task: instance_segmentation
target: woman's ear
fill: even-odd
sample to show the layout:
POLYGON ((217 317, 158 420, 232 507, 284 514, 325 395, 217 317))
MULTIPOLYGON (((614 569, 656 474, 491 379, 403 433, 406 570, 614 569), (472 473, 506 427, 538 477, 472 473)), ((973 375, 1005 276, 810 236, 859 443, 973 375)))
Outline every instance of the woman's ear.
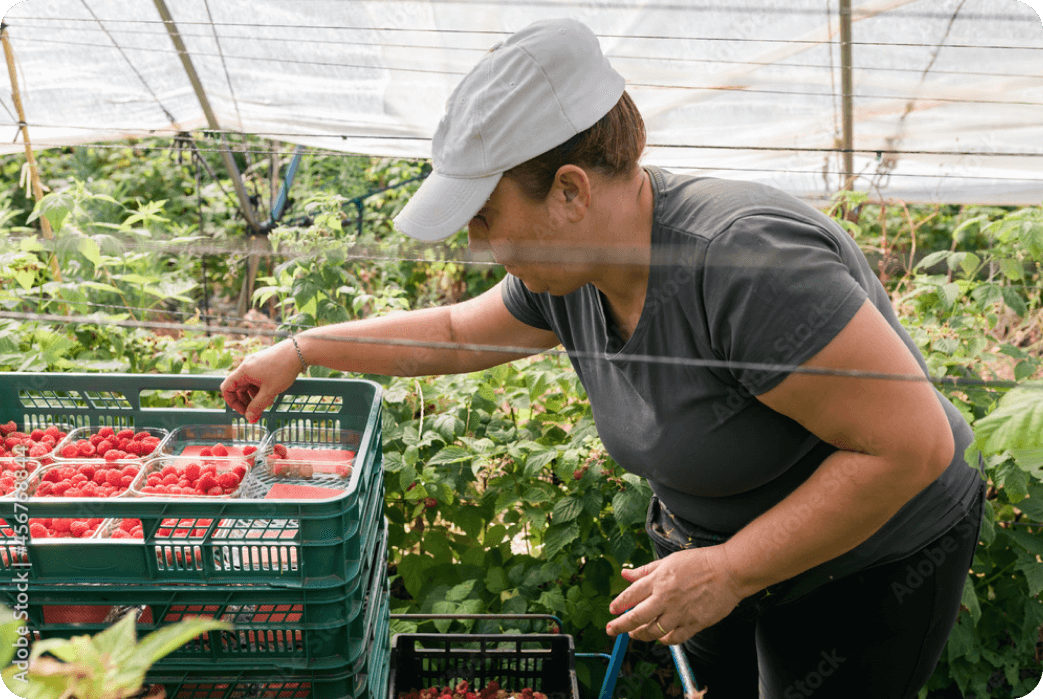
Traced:
POLYGON ((587 171, 576 165, 568 164, 560 167, 556 174, 550 195, 551 199, 562 205, 567 218, 574 221, 582 219, 591 203, 591 184, 587 171))

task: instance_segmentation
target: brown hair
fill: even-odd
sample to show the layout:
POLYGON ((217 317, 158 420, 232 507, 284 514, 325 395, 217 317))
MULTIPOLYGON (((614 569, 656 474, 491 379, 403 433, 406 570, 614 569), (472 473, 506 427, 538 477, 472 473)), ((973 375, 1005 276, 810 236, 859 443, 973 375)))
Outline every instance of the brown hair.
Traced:
POLYGON ((551 190, 554 178, 559 168, 567 164, 573 164, 598 173, 609 178, 627 177, 634 173, 645 146, 646 138, 644 122, 636 106, 625 90, 616 105, 594 125, 558 146, 505 172, 504 176, 511 178, 519 187, 525 196, 534 201, 544 201, 551 190))

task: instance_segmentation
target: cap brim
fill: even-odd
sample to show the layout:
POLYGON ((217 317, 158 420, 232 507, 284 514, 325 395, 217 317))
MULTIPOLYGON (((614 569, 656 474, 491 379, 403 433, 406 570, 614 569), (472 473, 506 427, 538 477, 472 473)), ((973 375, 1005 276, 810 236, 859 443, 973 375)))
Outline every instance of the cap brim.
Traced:
POLYGON ((433 171, 393 221, 395 227, 401 232, 416 239, 427 242, 442 240, 463 228, 488 200, 501 177, 501 173, 479 178, 461 178, 444 176, 433 171))

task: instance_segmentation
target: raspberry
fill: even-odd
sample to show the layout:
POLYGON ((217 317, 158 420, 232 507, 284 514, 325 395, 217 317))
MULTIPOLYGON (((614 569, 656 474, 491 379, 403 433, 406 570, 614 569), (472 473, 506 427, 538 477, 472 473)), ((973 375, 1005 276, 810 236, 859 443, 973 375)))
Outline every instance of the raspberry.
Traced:
POLYGON ((79 488, 71 487, 65 491, 64 496, 70 498, 74 498, 83 497, 82 492, 79 488))
POLYGON ((167 486, 177 485, 180 482, 177 473, 170 473, 163 477, 161 484, 167 486))
POLYGON ((212 448, 213 456, 222 458, 228 456, 229 454, 228 450, 223 444, 219 443, 212 448))
POLYGON ((211 474, 207 473, 198 480, 196 488, 202 492, 207 492, 214 488, 219 486, 217 479, 211 474))
POLYGON ((4 425, 0 425, 0 435, 6 436, 7 435, 18 430, 17 424, 13 421, 10 421, 4 425))
POLYGON ((46 444, 53 448, 56 444, 58 440, 53 436, 49 434, 45 434, 43 438, 40 441, 41 444, 46 444))
POLYGON ((106 439, 102 439, 96 446, 97 453, 102 456, 110 450, 116 447, 114 443, 106 439))
POLYGON ((32 523, 29 528, 31 538, 48 538, 49 535, 47 527, 39 523, 32 523))
POLYGON ((85 474, 80 473, 76 473, 71 479, 68 479, 72 484, 77 485, 89 482, 89 480, 85 474))
POLYGON ((238 464, 232 469, 231 473, 234 473, 238 477, 240 481, 244 478, 247 472, 247 468, 242 464, 238 464))
POLYGON ((89 464, 81 464, 78 468, 78 473, 84 476, 89 480, 93 479, 94 475, 96 471, 95 467, 89 464))
POLYGON ((134 529, 136 526, 139 527, 141 526, 140 520, 129 518, 121 521, 120 528, 121 529, 128 532, 134 529))
POLYGON ((106 476, 106 482, 110 485, 117 487, 120 485, 121 479, 122 477, 118 469, 108 469, 106 476))
POLYGON ((143 533, 143 529, 141 526, 137 526, 130 532, 132 537, 137 538, 144 538, 143 533))
POLYGON ((273 452, 280 458, 288 458, 288 450, 284 445, 280 444, 275 444, 273 447, 273 452))
POLYGON ((127 476, 125 475, 121 477, 119 487, 123 489, 129 488, 135 478, 132 476, 127 476))
POLYGON ((95 473, 91 481, 98 485, 104 485, 107 481, 107 477, 108 469, 98 468, 95 473))
POLYGON ((82 497, 97 497, 99 494, 98 486, 91 482, 83 486, 80 490, 82 497))
POLYGON ((45 436, 51 436, 52 438, 57 439, 60 431, 56 425, 50 425, 44 431, 45 436))
POLYGON ((29 522, 36 522, 48 528, 52 526, 52 518, 34 518, 29 522))
POLYGON ((45 433, 42 429, 35 429, 31 431, 30 436, 31 441, 39 442, 43 437, 45 433))
POLYGON ((7 437, 4 441, 4 445, 7 450, 12 450, 16 447, 21 445, 21 439, 14 437, 7 437))
POLYGON ((206 491, 206 494, 210 496, 220 496, 225 494, 223 489, 220 486, 216 486, 206 491))
POLYGON ((134 430, 128 429, 123 429, 115 435, 118 440, 126 439, 130 440, 134 438, 135 433, 134 430))
POLYGON ((152 485, 145 485, 140 490, 141 493, 152 495, 150 494, 156 494, 156 487, 152 485))
POLYGON ((33 457, 38 457, 47 455, 51 450, 44 444, 38 444, 30 448, 28 456, 33 457))
POLYGON ((213 450, 209 447, 203 447, 198 454, 202 457, 213 457, 213 450))
POLYGON ((52 520, 51 528, 56 532, 64 532, 69 531, 73 520, 61 518, 56 518, 52 520))
POLYGON ((96 447, 103 441, 105 441, 104 438, 97 434, 93 434, 86 441, 96 447))
POLYGON ((123 476, 130 476, 132 477, 137 475, 139 470, 137 466, 127 465, 120 471, 123 476))
POLYGON ((116 447, 124 452, 132 440, 128 438, 121 438, 116 441, 116 447))
POLYGON ((86 521, 91 528, 95 528, 103 522, 103 519, 99 518, 90 518, 86 521))
POLYGON ((239 485, 240 481, 239 477, 234 473, 224 473, 217 477, 218 484, 225 489, 233 489, 239 485))
POLYGON ((121 529, 118 529, 111 534, 110 538, 116 539, 131 538, 131 534, 121 529))
POLYGON ((148 476, 147 481, 147 486, 156 486, 161 484, 162 478, 157 474, 153 474, 148 476))
POLYGON ((79 538, 83 537, 84 533, 90 528, 87 522, 78 520, 71 522, 69 530, 73 537, 79 538))
POLYGON ((185 469, 185 476, 189 481, 194 482, 199 479, 201 472, 201 466, 197 463, 190 463, 185 469))
POLYGON ((143 440, 151 436, 149 432, 145 431, 139 431, 133 435, 132 439, 138 441, 143 440))
POLYGON ((116 436, 113 428, 109 426, 104 427, 100 428, 97 434, 104 439, 116 436))
POLYGON ((78 456, 84 458, 89 458, 96 455, 96 446, 88 442, 80 442, 78 448, 78 456))
POLYGON ((125 453, 117 449, 111 449, 106 452, 104 457, 107 462, 114 462, 119 460, 125 457, 125 453))
POLYGON ((136 456, 140 456, 141 454, 140 448, 141 444, 140 442, 132 441, 126 445, 126 450, 129 455, 136 456))
POLYGON ((257 450, 256 446, 247 446, 243 448, 242 452, 244 456, 248 456, 255 453, 257 450))
POLYGON ((167 464, 161 469, 160 474, 161 476, 165 477, 171 474, 177 474, 177 468, 171 464, 167 464))

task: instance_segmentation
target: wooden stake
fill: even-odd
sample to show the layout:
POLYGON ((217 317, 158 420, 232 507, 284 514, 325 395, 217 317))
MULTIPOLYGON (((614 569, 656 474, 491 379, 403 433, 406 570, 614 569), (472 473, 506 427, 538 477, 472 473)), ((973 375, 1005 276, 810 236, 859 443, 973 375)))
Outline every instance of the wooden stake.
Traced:
MULTIPOLYGON (((29 137, 25 114, 18 85, 17 74, 13 52, 10 42, 7 28, 4 24, 0 30, 0 39, 2 43, 8 69, 12 93, 12 99, 16 109, 30 172, 30 185, 36 202, 41 201, 44 195, 36 161, 29 137)), ((44 237, 50 240, 54 239, 54 234, 49 221, 45 216, 40 216, 39 221, 44 237)), ((62 281, 61 275, 56 256, 52 252, 50 264, 55 281, 62 281)))

